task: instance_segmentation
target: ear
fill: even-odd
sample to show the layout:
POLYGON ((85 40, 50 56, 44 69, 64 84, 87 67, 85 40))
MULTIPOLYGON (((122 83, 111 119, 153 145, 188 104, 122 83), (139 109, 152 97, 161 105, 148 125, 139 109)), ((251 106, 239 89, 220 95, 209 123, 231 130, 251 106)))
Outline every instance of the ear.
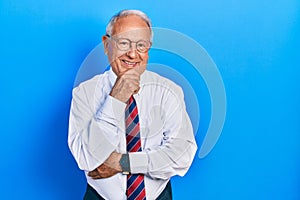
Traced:
POLYGON ((107 56, 109 48, 108 45, 109 45, 108 38, 105 34, 103 37, 102 35, 102 40, 104 47, 104 51, 107 56))

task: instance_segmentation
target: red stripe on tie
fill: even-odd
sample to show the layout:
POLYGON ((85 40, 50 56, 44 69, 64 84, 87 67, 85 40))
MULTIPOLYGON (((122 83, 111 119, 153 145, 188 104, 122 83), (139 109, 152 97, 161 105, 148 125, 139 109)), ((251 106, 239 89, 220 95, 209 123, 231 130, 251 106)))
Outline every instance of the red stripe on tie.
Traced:
POLYGON ((127 144, 129 144, 134 137, 139 137, 140 140, 140 136, 139 132, 140 128, 138 123, 126 137, 127 144))
POLYGON ((136 200, 142 200, 146 199, 145 187, 144 189, 143 187, 143 189, 138 195, 136 198, 136 200))
POLYGON ((130 124, 135 118, 138 114, 138 111, 136 106, 134 109, 129 115, 126 120, 126 126, 129 126, 130 124))
POLYGON ((135 144, 134 145, 130 150, 130 152, 138 152, 138 151, 141 147, 141 146, 140 142, 138 142, 135 144))
POLYGON ((143 177, 142 176, 138 176, 128 188, 127 187, 128 196, 130 196, 135 190, 143 181, 143 177))
POLYGON ((133 102, 134 101, 133 96, 131 96, 128 101, 127 104, 126 109, 131 106, 131 105, 133 102))
POLYGON ((129 142, 127 141, 131 141, 134 137, 130 135, 127 135, 126 138, 127 145, 129 142))

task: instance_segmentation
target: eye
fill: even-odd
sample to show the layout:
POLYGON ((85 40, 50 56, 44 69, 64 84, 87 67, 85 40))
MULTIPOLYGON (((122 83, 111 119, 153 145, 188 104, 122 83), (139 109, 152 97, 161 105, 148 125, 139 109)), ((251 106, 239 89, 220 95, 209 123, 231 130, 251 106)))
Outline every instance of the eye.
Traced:
POLYGON ((130 42, 126 40, 123 39, 118 41, 118 45, 122 48, 127 47, 130 45, 130 42))
POLYGON ((125 41, 123 41, 118 43, 121 45, 127 45, 129 43, 125 41))
POLYGON ((137 43, 137 48, 144 49, 150 48, 149 47, 149 46, 148 42, 147 42, 143 40, 142 40, 138 42, 137 43))
POLYGON ((146 48, 146 44, 141 42, 140 42, 136 45, 140 48, 146 48))

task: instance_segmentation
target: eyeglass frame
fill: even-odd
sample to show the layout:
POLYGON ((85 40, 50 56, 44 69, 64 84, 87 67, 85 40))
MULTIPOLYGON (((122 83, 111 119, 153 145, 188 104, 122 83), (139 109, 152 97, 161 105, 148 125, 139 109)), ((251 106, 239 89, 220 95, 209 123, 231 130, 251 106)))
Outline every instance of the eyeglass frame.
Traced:
POLYGON ((123 51, 127 51, 131 49, 132 47, 132 43, 135 43, 136 45, 136 47, 135 45, 137 51, 141 53, 145 53, 148 52, 152 45, 152 42, 150 41, 144 40, 140 40, 135 42, 130 40, 131 39, 125 38, 116 38, 108 34, 105 35, 110 39, 114 40, 116 43, 116 48, 117 46, 118 50, 123 51), (123 39, 129 41, 130 46, 129 47, 129 48, 125 50, 121 49, 120 48, 118 45, 118 41, 120 40, 123 39), (149 43, 149 48, 148 48, 144 51, 140 51, 137 46, 138 45, 136 44, 140 42, 143 41, 149 43))

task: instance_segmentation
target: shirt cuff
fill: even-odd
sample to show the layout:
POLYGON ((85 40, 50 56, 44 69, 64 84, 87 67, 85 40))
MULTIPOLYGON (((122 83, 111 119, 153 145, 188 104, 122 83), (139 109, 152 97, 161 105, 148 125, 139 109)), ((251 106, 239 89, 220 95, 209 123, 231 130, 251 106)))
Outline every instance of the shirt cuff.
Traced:
POLYGON ((144 152, 131 152, 133 153, 129 153, 130 169, 131 174, 138 174, 136 173, 146 174, 148 171, 148 157, 146 153, 144 152))
POLYGON ((109 122, 109 123, 119 127, 120 128, 125 126, 125 113, 126 103, 123 102, 109 95, 108 95, 100 111, 99 110, 95 118, 100 119, 109 122))

